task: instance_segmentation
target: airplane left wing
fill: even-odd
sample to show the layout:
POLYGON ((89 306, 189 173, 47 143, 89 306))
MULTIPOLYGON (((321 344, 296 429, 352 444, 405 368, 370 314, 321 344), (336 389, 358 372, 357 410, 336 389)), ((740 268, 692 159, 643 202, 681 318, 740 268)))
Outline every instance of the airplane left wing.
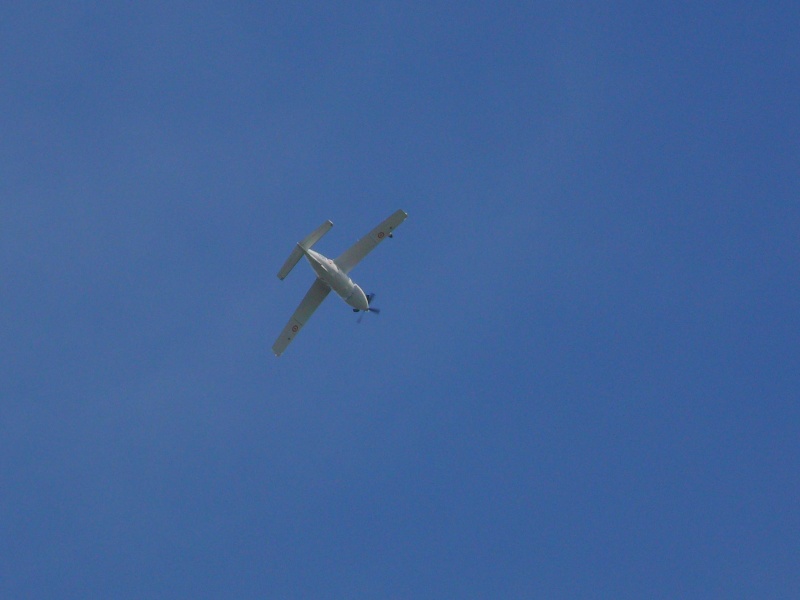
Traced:
POLYGON ((398 210, 380 224, 341 255, 335 259, 335 263, 344 273, 348 273, 370 252, 382 241, 388 236, 391 236, 393 230, 397 227, 407 218, 407 214, 402 210, 398 210))
POLYGON ((272 349, 276 356, 280 356, 285 349, 298 333, 322 302, 327 296, 332 289, 320 279, 316 279, 285 327, 273 345, 272 349))

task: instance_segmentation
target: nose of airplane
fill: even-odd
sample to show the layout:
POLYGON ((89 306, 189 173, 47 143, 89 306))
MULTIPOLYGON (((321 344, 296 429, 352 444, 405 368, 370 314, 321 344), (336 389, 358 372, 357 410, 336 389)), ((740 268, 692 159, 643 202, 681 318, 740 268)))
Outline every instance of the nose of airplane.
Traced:
POLYGON ((362 289, 357 285, 353 295, 354 302, 354 306, 360 310, 365 311, 369 309, 369 303, 367 298, 365 294, 362 289))

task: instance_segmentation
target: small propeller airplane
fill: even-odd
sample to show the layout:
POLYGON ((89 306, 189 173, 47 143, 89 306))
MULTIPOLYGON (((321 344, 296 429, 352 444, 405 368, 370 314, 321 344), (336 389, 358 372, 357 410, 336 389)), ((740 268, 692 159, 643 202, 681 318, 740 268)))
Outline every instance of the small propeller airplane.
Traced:
POLYGON ((295 246, 279 273, 278 278, 283 280, 304 255, 318 276, 285 327, 271 348, 276 356, 280 356, 326 297, 333 289, 356 312, 361 311, 379 313, 379 309, 370 306, 374 294, 367 295, 347 274, 386 237, 393 237, 393 231, 407 218, 407 214, 399 209, 333 261, 312 249, 313 245, 332 228, 333 224, 329 219, 295 246))

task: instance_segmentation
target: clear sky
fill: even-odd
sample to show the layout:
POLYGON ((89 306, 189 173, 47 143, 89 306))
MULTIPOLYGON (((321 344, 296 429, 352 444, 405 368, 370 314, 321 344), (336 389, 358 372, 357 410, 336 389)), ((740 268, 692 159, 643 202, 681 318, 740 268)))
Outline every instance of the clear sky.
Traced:
POLYGON ((316 2, 3 2, 0 21, 0 598, 799 598, 800 589, 800 4, 793 2, 316 2), (410 214, 405 224, 351 273, 383 311, 361 322, 341 300, 331 295, 281 358, 269 349, 314 277, 304 262, 282 283, 275 275, 294 244, 328 218, 336 225, 316 248, 333 258, 398 207, 410 214))

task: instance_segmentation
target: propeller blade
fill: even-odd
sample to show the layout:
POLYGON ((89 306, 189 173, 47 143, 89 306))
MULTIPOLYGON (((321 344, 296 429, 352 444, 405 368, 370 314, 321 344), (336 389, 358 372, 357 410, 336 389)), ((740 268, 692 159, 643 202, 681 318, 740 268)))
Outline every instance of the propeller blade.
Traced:
POLYGON ((373 312, 377 314, 380 314, 380 309, 371 307, 370 305, 375 296, 375 293, 371 293, 366 295, 368 303, 368 308, 364 311, 362 311, 357 320, 357 323, 361 323, 363 317, 366 312, 373 312))

